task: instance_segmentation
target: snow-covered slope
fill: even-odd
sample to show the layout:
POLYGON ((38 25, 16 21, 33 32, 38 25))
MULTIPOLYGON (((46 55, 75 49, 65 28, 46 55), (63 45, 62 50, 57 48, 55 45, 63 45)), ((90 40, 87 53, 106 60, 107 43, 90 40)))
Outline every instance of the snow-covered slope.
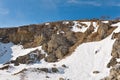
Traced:
MULTIPOLYGON (((0 80, 59 80, 63 78, 66 80, 99 80, 107 76, 108 76, 110 68, 107 68, 107 65, 109 61, 111 58, 111 54, 113 43, 116 41, 110 38, 112 38, 112 34, 106 38, 100 41, 85 43, 79 45, 71 55, 57 62, 51 63, 45 62, 45 60, 43 59, 38 63, 26 65, 27 64, 20 64, 19 66, 15 66, 12 64, 8 65, 11 66, 6 70, 0 70, 0 80), (46 68, 50 71, 52 67, 53 68, 57 68, 58 70, 58 72, 54 73, 52 72, 40 72, 36 70, 33 70, 36 68, 46 68), (15 73, 19 73, 22 69, 23 70, 26 69, 28 70, 23 72, 24 73, 17 74, 15 73), (17 75, 14 75, 15 74, 17 75)), ((41 46, 34 48, 23 49, 22 45, 14 45, 11 43, 6 44, 0 43, 0 67, 4 66, 3 64, 10 60, 15 60, 17 57, 25 55, 32 51, 33 51, 36 49, 42 50, 42 54, 43 53, 46 54, 42 49, 41 46), (2 54, 3 52, 7 54, 2 54)), ((118 23, 111 26, 119 26, 119 27, 114 30, 114 32, 120 32, 120 27, 120 23, 118 23)), ((73 26, 73 28, 72 30, 76 32, 83 31, 87 29, 79 30, 75 28, 77 26, 73 26)), ((96 24, 94 23, 92 24, 96 26, 96 24)), ((76 21, 75 24, 77 25, 76 21)), ((87 24, 89 24, 88 22, 87 24)))

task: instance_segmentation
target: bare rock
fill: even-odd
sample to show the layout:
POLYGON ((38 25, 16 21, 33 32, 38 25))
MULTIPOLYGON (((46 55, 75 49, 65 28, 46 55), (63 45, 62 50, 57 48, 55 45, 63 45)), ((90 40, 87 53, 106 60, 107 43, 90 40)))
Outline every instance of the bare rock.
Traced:
POLYGON ((108 76, 101 80, 120 80, 120 65, 117 65, 113 67, 110 71, 110 72, 109 76, 108 76))
POLYGON ((116 65, 117 63, 116 58, 112 58, 108 64, 107 65, 107 66, 109 69, 112 65, 112 67, 116 65))
POLYGON ((112 55, 111 53, 111 55, 116 58, 120 58, 120 39, 118 38, 113 45, 112 55))
POLYGON ((101 73, 98 71, 93 71, 94 75, 95 74, 101 73))
POLYGON ((40 53, 42 52, 37 49, 31 52, 26 55, 18 57, 15 61, 12 62, 14 62, 16 66, 20 64, 20 63, 23 64, 30 64, 38 62, 45 57, 45 55, 40 53))
POLYGON ((98 31, 97 31, 100 36, 101 39, 103 39, 108 35, 106 35, 109 28, 109 26, 101 22, 100 21, 99 26, 98 31))
POLYGON ((54 67, 53 69, 52 67, 52 72, 55 73, 59 72, 59 70, 58 69, 54 67))
POLYGON ((65 79, 61 77, 61 78, 58 79, 60 80, 65 80, 65 79))
POLYGON ((46 62, 56 62, 57 60, 56 56, 52 54, 49 54, 45 59, 46 62))
POLYGON ((1 70, 9 69, 11 67, 8 65, 6 65, 2 67, 0 69, 1 70))
POLYGON ((39 68, 41 69, 37 69, 44 72, 49 73, 49 72, 48 68, 39 68))
POLYGON ((66 46, 60 46, 60 48, 59 46, 55 52, 55 54, 58 59, 62 59, 68 52, 68 47, 66 46))

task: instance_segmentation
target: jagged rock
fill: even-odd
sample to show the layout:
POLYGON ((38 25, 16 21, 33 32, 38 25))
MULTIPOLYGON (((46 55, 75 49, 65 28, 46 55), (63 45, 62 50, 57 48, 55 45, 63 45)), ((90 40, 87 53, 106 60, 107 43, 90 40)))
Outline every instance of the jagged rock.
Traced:
POLYGON ((119 38, 114 42, 113 47, 112 54, 111 55, 116 58, 120 58, 120 38, 119 38))
POLYGON ((55 52, 55 54, 58 59, 62 59, 68 52, 68 47, 66 46, 60 46, 60 48, 59 46, 55 52))
POLYGON ((109 26, 104 23, 100 22, 99 24, 98 31, 97 31, 101 39, 103 39, 108 35, 106 35, 109 28, 109 26))
POLYGON ((10 67, 10 65, 6 65, 2 67, 0 69, 1 70, 9 69, 10 67))
POLYGON ((116 33, 114 32, 112 36, 112 39, 119 38, 120 38, 120 32, 116 33))
POLYGON ((39 70, 44 72, 49 73, 49 72, 48 68, 39 68, 41 69, 36 68, 39 70))
POLYGON ((63 63, 62 67, 66 68, 68 67, 64 64, 63 63))
POLYGON ((48 47, 47 43, 45 43, 42 45, 42 49, 46 52, 47 52, 48 47))
POLYGON ((51 39, 48 43, 48 50, 49 54, 50 52, 54 52, 52 51, 56 49, 60 46, 65 46, 63 45, 68 46, 69 46, 68 40, 64 37, 61 35, 53 34, 51 37, 51 39))
POLYGON ((61 78, 58 79, 60 80, 65 80, 65 79, 61 77, 61 78))
POLYGON ((87 36, 91 34, 94 30, 94 27, 92 21, 91 24, 87 30, 85 32, 85 36, 87 36))
POLYGON ((117 63, 116 58, 112 58, 108 64, 107 65, 107 66, 109 69, 112 65, 112 67, 116 65, 117 63))
POLYGON ((51 68, 52 72, 56 73, 60 71, 56 68, 52 68, 52 70, 51 68))
POLYGON ((37 48, 37 50, 35 50, 31 52, 26 55, 18 57, 15 61, 12 62, 15 63, 16 66, 20 64, 20 63, 23 64, 29 64, 38 62, 46 56, 43 54, 41 54, 41 50, 40 52, 37 48))
POLYGON ((29 32, 28 32, 25 30, 19 30, 15 33, 9 34, 9 40, 14 43, 17 44, 19 43, 24 44, 27 42, 30 42, 28 41, 33 40, 33 33, 29 32))
POLYGON ((46 78, 51 78, 48 76, 46 76, 46 78))
MULTIPOLYGON (((114 28, 110 26, 112 24, 106 24, 99 20, 91 20, 93 21, 87 20, 92 24, 89 26, 86 24, 81 23, 81 21, 88 21, 86 20, 79 20, 76 22, 82 26, 88 27, 88 29, 84 32, 75 32, 71 30, 74 23, 73 21, 68 21, 66 24, 66 21, 61 21, 49 23, 48 25, 44 24, 37 24, 22 26, 14 28, 0 28, 0 42, 6 42, 4 43, 13 42, 15 44, 19 44, 23 45, 24 48, 29 48, 33 47, 42 46, 42 49, 48 54, 48 58, 47 56, 46 61, 51 61, 53 60, 48 60, 50 59, 49 54, 55 55, 53 56, 56 57, 51 59, 55 59, 53 61, 56 61, 55 58, 60 59, 61 59, 70 54, 74 51, 77 46, 84 42, 97 41, 101 40, 106 37, 110 34, 112 33, 112 31, 116 28, 114 28), (99 23, 99 27, 97 32, 93 33, 94 29, 93 22, 97 22, 99 23), (58 35, 57 33, 58 31, 58 35)), ((18 59, 16 60, 20 61, 18 60, 23 61, 20 63, 26 63, 26 61, 18 59)), ((31 60, 27 62, 29 63, 31 60)), ((16 64, 18 64, 17 61, 16 64)), ((80 27, 79 25, 78 27, 80 27)), ((26 56, 25 58, 27 58, 26 56)))
POLYGON ((77 39, 75 36, 75 33, 71 31, 67 31, 65 35, 65 36, 67 39, 67 41, 68 39, 71 45, 72 45, 76 43, 77 39))
POLYGON ((110 71, 110 72, 109 76, 108 76, 101 80, 120 80, 120 65, 117 65, 113 67, 110 71))
POLYGON ((93 71, 94 75, 95 74, 101 73, 98 71, 93 71))
POLYGON ((50 53, 54 54, 58 59, 64 58, 62 57, 65 56, 67 54, 69 46, 70 46, 69 41, 64 37, 60 34, 59 35, 55 34, 53 34, 50 41, 49 41, 47 45, 48 45, 48 47, 47 51, 50 55, 50 53))
POLYGON ((56 56, 52 54, 49 54, 45 59, 45 61, 50 62, 56 62, 57 60, 56 56))
POLYGON ((111 68, 110 72, 109 76, 108 76, 101 80, 120 80, 120 65, 117 64, 119 64, 116 59, 116 58, 120 58, 120 33, 113 33, 112 38, 112 39, 116 39, 116 40, 113 45, 112 54, 111 52, 112 58, 108 64, 107 65, 108 68, 112 67, 112 70, 111 68))

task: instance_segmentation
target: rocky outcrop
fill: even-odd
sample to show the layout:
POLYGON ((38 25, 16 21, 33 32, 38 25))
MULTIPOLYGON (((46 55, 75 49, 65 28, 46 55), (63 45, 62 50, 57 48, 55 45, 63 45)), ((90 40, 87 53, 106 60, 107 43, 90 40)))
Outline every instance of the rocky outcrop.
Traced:
POLYGON ((110 71, 110 72, 109 76, 104 78, 105 79, 100 79, 103 80, 120 80, 120 65, 115 65, 110 71))
MULTIPOLYGON (((108 23, 103 23, 102 21, 98 20, 87 20, 92 24, 89 26, 86 24, 80 22, 88 22, 85 20, 79 20, 75 22, 80 25, 75 26, 80 29, 82 29, 82 26, 86 27, 88 29, 84 32, 76 32, 72 31, 73 25, 75 25, 74 21, 64 21, 54 22, 42 24, 36 24, 23 26, 16 28, 0 28, 0 42, 6 43, 11 42, 13 42, 15 44, 19 44, 23 45, 24 48, 29 48, 38 46, 42 46, 42 49, 47 53, 47 57, 45 57, 45 60, 48 62, 54 62, 58 60, 59 59, 61 59, 70 54, 75 50, 77 46, 83 43, 88 42, 97 41, 101 40, 105 38, 112 33, 112 32, 115 28, 116 27, 112 27, 111 24, 114 21, 108 21, 108 23), (95 26, 94 27, 93 22, 96 22, 97 24, 97 26, 95 26), (97 27, 98 25, 98 29, 95 33, 95 27, 97 27)), ((18 63, 29 63, 29 59, 28 56, 30 57, 30 53, 29 55, 23 57, 17 58, 18 63), (20 59, 24 59, 23 61, 20 59), (28 62, 26 62, 27 60, 28 62)), ((33 61, 34 63, 34 60, 33 61)))
POLYGON ((57 60, 56 56, 52 54, 49 54, 45 59, 45 61, 50 62, 56 62, 57 60))
POLYGON ((115 58, 120 58, 120 32, 118 33, 114 33, 112 37, 112 38, 116 38, 116 40, 113 46, 112 54, 111 55, 115 58))
POLYGON ((29 68, 23 69, 20 71, 16 73, 13 74, 15 75, 22 74, 26 72, 33 72, 44 73, 42 72, 47 73, 58 73, 62 74, 60 72, 62 71, 55 67, 51 67, 49 68, 29 68))
POLYGON ((41 50, 40 52, 37 48, 37 50, 35 50, 31 52, 26 55, 17 57, 16 60, 11 61, 11 63, 14 63, 16 67, 17 66, 20 64, 31 64, 35 63, 40 62, 41 59, 45 58, 45 54, 41 54, 41 50))
POLYGON ((109 76, 108 76, 101 80, 120 80, 120 62, 117 61, 117 59, 120 59, 120 32, 118 33, 113 33, 112 38, 112 39, 116 39, 113 45, 112 51, 111 55, 112 57, 108 64, 107 65, 108 68, 110 68, 111 66, 112 70, 111 68, 110 72, 109 76))

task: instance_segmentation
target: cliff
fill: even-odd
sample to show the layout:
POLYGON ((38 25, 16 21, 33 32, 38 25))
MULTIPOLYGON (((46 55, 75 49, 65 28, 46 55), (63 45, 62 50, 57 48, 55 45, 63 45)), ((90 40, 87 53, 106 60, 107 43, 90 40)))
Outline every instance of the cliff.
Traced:
MULTIPOLYGON (((35 24, 17 27, 11 28, 0 28, 0 42, 4 44, 8 44, 11 43, 14 45, 22 45, 24 50, 25 49, 34 48, 35 49, 23 55, 19 56, 14 59, 11 59, 2 64, 7 65, 7 69, 8 68, 10 67, 9 64, 14 64, 14 66, 18 66, 21 64, 33 64, 42 60, 43 59, 47 62, 57 62, 70 56, 73 55, 73 54, 78 46, 83 44, 84 43, 96 42, 101 41, 105 39, 111 35, 111 40, 115 40, 114 45, 113 43, 111 55, 112 57, 108 63, 105 66, 109 68, 112 67, 110 77, 109 76, 104 78, 104 80, 119 80, 119 73, 120 69, 117 68, 117 70, 115 66, 119 66, 118 65, 120 62, 116 60, 120 58, 120 45, 119 47, 120 41, 120 33, 119 31, 115 32, 114 29, 115 31, 118 27, 118 25, 114 25, 120 22, 119 20, 110 20, 106 21, 102 20, 77 20, 75 21, 64 21, 52 22, 40 24, 35 24), (43 51, 36 49, 36 48, 40 46, 43 51), (113 74, 113 71, 119 71, 118 72, 114 72, 113 74), (47 54, 42 54, 45 53, 47 54)), ((52 72, 56 72, 59 70, 51 68, 52 72)), ((46 69, 42 69, 44 71, 48 73, 50 72, 46 69)), ((95 54, 100 53, 96 49, 95 54)), ((1 70, 5 68, 6 68, 6 66, 5 66, 1 68, 1 70)), ((99 71, 95 71, 94 73, 99 73, 99 71)), ((23 70, 24 73, 27 70, 23 70)), ((40 69, 37 70, 41 70, 41 68, 40 69)))

